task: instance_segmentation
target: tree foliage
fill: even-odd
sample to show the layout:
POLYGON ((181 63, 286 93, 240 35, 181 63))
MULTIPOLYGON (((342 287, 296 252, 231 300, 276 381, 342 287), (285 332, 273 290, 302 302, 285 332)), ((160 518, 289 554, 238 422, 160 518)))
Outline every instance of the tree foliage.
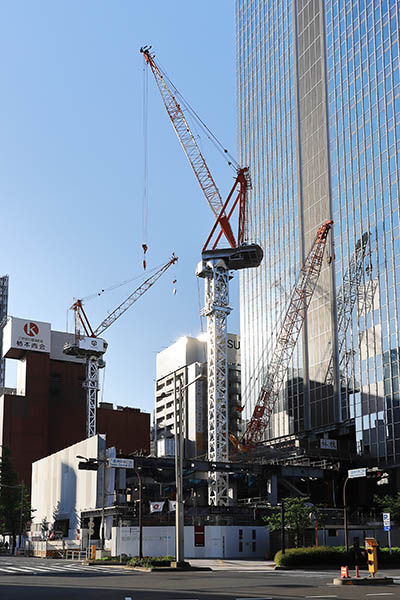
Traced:
POLYGON ((12 461, 11 452, 7 446, 1 446, 0 471, 0 533, 12 535, 15 544, 15 539, 16 535, 24 531, 27 523, 31 518, 31 507, 27 489, 24 485, 18 483, 18 476, 14 468, 12 461))
POLYGON ((374 498, 374 503, 382 512, 386 512, 390 513, 391 521, 397 522, 395 523, 399 525, 400 523, 400 491, 396 495, 386 495, 382 497, 375 495, 374 498))
MULTIPOLYGON (((299 546, 304 533, 312 524, 310 514, 312 514, 318 519, 319 513, 318 508, 311 505, 309 497, 290 497, 282 499, 284 506, 284 526, 285 530, 294 533, 296 546, 299 546)), ((281 506, 271 508, 271 514, 267 516, 263 517, 263 519, 269 529, 273 531, 281 530, 282 526, 281 506)))

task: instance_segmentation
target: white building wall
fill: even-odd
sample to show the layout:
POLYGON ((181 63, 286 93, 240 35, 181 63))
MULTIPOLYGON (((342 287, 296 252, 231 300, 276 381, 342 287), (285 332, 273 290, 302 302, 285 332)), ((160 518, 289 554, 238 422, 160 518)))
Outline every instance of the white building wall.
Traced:
POLYGON ((75 537, 75 533, 79 526, 79 515, 82 510, 92 509, 100 505, 100 498, 98 476, 101 476, 101 470, 95 471, 78 470, 78 462, 77 455, 89 458, 97 458, 105 448, 105 435, 96 435, 58 452, 33 463, 32 468, 32 496, 31 500, 33 512, 32 525, 32 531, 40 531, 40 525, 45 518, 51 525, 54 521, 53 514, 56 510, 60 518, 69 519, 70 523, 69 537, 75 537))
POLYGON ((167 348, 157 354, 156 363, 156 379, 159 380, 186 366, 196 362, 206 362, 207 358, 207 353, 206 342, 190 337, 184 336, 167 348))
MULTIPOLYGON (((205 547, 194 547, 194 526, 184 526, 184 552, 185 558, 235 558, 239 559, 264 558, 269 549, 269 533, 265 527, 259 526, 254 527, 248 526, 239 527, 233 526, 205 526, 205 547), (240 552, 240 540, 242 550, 240 552)), ((143 556, 162 556, 175 555, 175 527, 143 527, 143 556)), ((113 557, 123 553, 132 556, 139 556, 139 527, 113 527, 111 550, 113 557)))

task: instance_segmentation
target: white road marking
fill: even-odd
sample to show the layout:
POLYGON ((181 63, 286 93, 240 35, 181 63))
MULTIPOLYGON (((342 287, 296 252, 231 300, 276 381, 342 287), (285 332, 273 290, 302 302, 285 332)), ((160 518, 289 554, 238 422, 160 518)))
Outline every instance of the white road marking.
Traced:
POLYGON ((392 593, 368 593, 365 595, 370 596, 384 596, 395 595, 392 593))
POLYGON ((22 567, 8 566, 0 563, 0 574, 10 573, 11 574, 51 574, 55 575, 63 573, 66 574, 73 574, 87 572, 98 573, 100 572, 110 574, 119 574, 126 573, 126 569, 115 569, 104 567, 104 566, 96 568, 90 566, 78 565, 40 565, 26 565, 22 567))
POLYGON ((335 595, 320 595, 316 596, 312 595, 314 596, 305 596, 305 598, 313 598, 317 599, 332 598, 336 598, 339 596, 335 595))
POLYGON ((20 568, 16 567, 10 567, 6 570, 10 571, 25 572, 30 570, 29 568, 27 569, 20 568))

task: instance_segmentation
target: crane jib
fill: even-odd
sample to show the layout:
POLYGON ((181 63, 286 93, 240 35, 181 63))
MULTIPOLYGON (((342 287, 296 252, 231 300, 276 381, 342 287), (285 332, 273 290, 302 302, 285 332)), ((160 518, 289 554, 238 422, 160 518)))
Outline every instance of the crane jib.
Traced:
POLYGON ((276 339, 276 345, 272 353, 266 377, 264 381, 251 418, 244 434, 238 445, 248 451, 256 442, 261 441, 270 423, 271 415, 279 395, 280 390, 287 376, 287 370, 303 324, 307 310, 310 304, 321 271, 324 252, 328 234, 334 221, 328 220, 318 230, 311 248, 301 269, 299 277, 292 291, 287 311, 276 339))

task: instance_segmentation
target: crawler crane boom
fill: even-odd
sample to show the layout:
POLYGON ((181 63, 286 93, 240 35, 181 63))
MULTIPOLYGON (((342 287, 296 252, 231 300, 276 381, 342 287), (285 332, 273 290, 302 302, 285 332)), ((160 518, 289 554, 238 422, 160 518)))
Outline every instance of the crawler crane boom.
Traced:
POLYGON ((246 451, 253 447, 256 443, 262 440, 265 432, 269 425, 272 413, 287 374, 287 370, 302 328, 307 310, 311 302, 321 270, 327 237, 333 223, 330 219, 318 229, 316 237, 301 270, 297 281, 292 291, 287 310, 280 329, 275 340, 274 348, 260 392, 251 418, 241 440, 237 440, 234 436, 230 435, 231 442, 239 450, 246 451))

